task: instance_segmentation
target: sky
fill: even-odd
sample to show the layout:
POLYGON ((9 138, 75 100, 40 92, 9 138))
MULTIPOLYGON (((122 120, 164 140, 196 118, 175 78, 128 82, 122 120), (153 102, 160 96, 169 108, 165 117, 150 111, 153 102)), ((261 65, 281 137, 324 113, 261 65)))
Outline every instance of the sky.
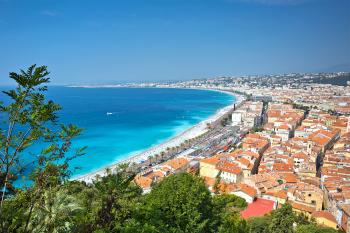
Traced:
POLYGON ((30 64, 47 65, 51 73, 52 84, 105 84, 140 81, 181 80, 222 76, 232 76, 262 74, 275 74, 295 72, 350 71, 350 0, 109 0, 0 0, 0 85, 12 84, 8 76, 9 72, 27 68, 30 64))

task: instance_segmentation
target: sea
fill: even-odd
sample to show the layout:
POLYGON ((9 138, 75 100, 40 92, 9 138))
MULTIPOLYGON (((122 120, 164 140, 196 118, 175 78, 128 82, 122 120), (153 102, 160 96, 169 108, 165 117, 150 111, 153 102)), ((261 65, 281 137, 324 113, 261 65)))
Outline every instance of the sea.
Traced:
MULTIPOLYGON (((58 114, 60 122, 66 124, 72 123, 84 129, 82 135, 73 140, 73 149, 86 146, 85 155, 78 157, 70 162, 73 178, 105 167, 165 141, 189 128, 214 114, 218 110, 236 101, 234 96, 221 92, 208 90, 147 88, 91 88, 50 86, 46 96, 63 107, 58 114)), ((36 145, 30 153, 31 157, 40 151, 40 145, 36 145)), ((0 99, 5 96, 1 93, 0 99)), ((25 153, 21 156, 30 156, 25 153)))

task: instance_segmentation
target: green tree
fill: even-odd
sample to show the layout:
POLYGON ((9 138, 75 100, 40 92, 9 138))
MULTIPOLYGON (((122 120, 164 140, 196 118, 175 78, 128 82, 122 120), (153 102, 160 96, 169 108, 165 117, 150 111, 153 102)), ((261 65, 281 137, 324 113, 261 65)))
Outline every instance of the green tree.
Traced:
POLYGON ((294 232, 299 233, 335 233, 340 232, 336 230, 331 228, 324 227, 318 226, 315 224, 307 224, 305 225, 301 225, 297 226, 296 231, 294 232))
POLYGON ((141 194, 141 189, 132 182, 134 178, 135 174, 130 172, 126 172, 127 166, 123 165, 118 167, 114 174, 103 177, 98 181, 94 183, 94 189, 96 193, 96 197, 101 204, 97 210, 96 217, 96 223, 99 228, 110 231, 115 230, 120 230, 125 221, 131 218, 131 216, 134 200, 138 198, 141 194))
POLYGON ((250 233, 268 233, 268 229, 267 229, 271 221, 271 216, 267 215, 268 216, 260 217, 251 218, 248 220, 248 224, 250 227, 250 233))
POLYGON ((29 231, 32 232, 49 233, 68 232, 72 230, 73 219, 78 213, 82 211, 82 207, 78 205, 78 201, 71 195, 67 195, 67 191, 63 189, 57 188, 53 190, 46 190, 41 197, 40 201, 36 202, 33 211, 32 218, 28 226, 29 231))
POLYGON ((249 227, 245 220, 241 219, 239 211, 245 208, 247 205, 246 201, 242 198, 235 195, 226 194, 217 195, 213 196, 213 213, 214 217, 213 217, 219 226, 217 231, 220 233, 240 233, 240 232, 244 233, 249 231, 249 227))
POLYGON ((242 219, 241 218, 239 214, 240 213, 227 213, 227 212, 220 215, 222 216, 219 228, 218 229, 218 233, 248 233, 250 229, 250 228, 246 221, 242 219))
POLYGON ((213 200, 214 208, 219 211, 224 211, 222 210, 231 211, 239 211, 244 209, 247 205, 246 201, 242 198, 235 195, 229 194, 220 194, 222 195, 217 195, 213 196, 213 200))
POLYGON ((22 231, 27 232, 31 223, 36 207, 41 200, 46 190, 51 190, 61 184, 69 178, 70 174, 68 167, 69 161, 74 158, 83 154, 84 148, 80 148, 68 155, 70 151, 72 139, 80 135, 82 130, 74 125, 59 125, 57 121, 57 111, 61 109, 59 105, 50 100, 46 100, 44 93, 47 89, 46 85, 49 81, 47 67, 43 66, 37 67, 33 64, 26 71, 22 70, 18 73, 12 72, 9 77, 17 83, 16 89, 2 92, 8 97, 9 101, 8 105, 0 104, 0 115, 5 116, 5 120, 0 129, 0 186, 2 187, 0 209, 0 219, 1 231, 6 232, 10 231, 5 227, 18 228, 24 227, 22 231), (18 176, 23 175, 23 171, 30 171, 30 177, 31 183, 28 187, 21 190, 20 198, 11 198, 18 191, 12 187, 18 176), (40 143, 45 147, 36 155, 24 160, 23 155, 29 156, 30 154, 28 150, 31 146, 40 143), (12 212, 16 213, 18 217, 22 221, 13 221, 6 217, 12 215, 10 206, 18 206, 12 212), (3 208, 7 197, 11 199, 6 204, 6 208, 3 208), (30 160, 29 165, 24 162, 30 160), (24 201, 21 203, 15 203, 19 201, 24 201))
POLYGON ((143 211, 142 222, 150 225, 149 229, 157 229, 157 232, 211 232, 213 229, 213 205, 210 193, 202 180, 199 178, 186 173, 179 173, 166 178, 152 189, 151 193, 146 196, 145 195, 144 204, 141 209, 143 211))
POLYGON ((295 223, 298 225, 306 225, 312 223, 316 223, 314 218, 310 218, 310 217, 303 213, 295 213, 295 223))
POLYGON ((133 220, 133 213, 136 206, 140 201, 142 190, 132 182, 135 173, 129 172, 126 165, 121 165, 109 174, 94 181, 90 186, 83 183, 75 182, 70 182, 66 184, 65 189, 70 190, 69 194, 75 196, 79 203, 79 205, 83 207, 83 212, 74 219, 75 223, 74 232, 80 232, 84 233, 89 232, 120 232, 123 230, 125 223, 133 220))
POLYGON ((76 232, 87 233, 92 232, 97 229, 97 223, 96 225, 98 211, 101 209, 102 202, 99 198, 95 188, 93 184, 92 185, 88 185, 82 182, 74 181, 66 182, 62 188, 66 190, 67 194, 73 196, 74 198, 82 209, 76 214, 72 220, 73 222, 72 228, 72 232, 76 232))
POLYGON ((271 221, 268 227, 268 232, 271 233, 293 233, 293 225, 295 221, 295 216, 292 210, 292 209, 291 205, 287 204, 283 204, 281 208, 279 208, 272 212, 271 217, 271 221))

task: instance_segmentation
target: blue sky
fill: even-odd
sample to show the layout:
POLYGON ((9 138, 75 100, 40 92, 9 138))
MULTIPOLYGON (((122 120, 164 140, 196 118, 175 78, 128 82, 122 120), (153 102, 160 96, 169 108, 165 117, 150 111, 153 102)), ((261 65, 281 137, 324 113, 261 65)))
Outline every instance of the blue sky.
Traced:
POLYGON ((113 0, 109 1, 97 0, 21 0, 0 0, 0 85, 9 85, 8 72, 24 68, 34 63, 48 65, 51 72, 52 82, 56 84, 90 84, 135 81, 167 80, 201 78, 224 75, 267 74, 294 72, 308 72, 350 69, 350 0, 124 0, 113 0))

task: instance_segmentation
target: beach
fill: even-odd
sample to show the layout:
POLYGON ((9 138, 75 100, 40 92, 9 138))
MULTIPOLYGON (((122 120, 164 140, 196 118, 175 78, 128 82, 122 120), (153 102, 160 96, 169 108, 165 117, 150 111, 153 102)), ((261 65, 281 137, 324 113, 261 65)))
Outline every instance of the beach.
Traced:
POLYGON ((150 157, 167 151, 167 149, 179 146, 186 141, 197 137, 205 133, 209 130, 208 125, 214 124, 221 120, 221 118, 231 111, 233 111, 234 107, 242 102, 244 98, 231 92, 219 90, 212 90, 214 91, 218 91, 235 96, 236 98, 235 102, 225 107, 218 110, 215 114, 186 130, 164 142, 156 145, 137 154, 133 155, 126 159, 121 160, 109 166, 104 167, 95 171, 73 178, 76 180, 83 181, 87 183, 91 183, 97 176, 103 176, 107 175, 107 170, 114 170, 119 164, 128 163, 130 164, 135 163, 140 163, 146 160, 150 157))

